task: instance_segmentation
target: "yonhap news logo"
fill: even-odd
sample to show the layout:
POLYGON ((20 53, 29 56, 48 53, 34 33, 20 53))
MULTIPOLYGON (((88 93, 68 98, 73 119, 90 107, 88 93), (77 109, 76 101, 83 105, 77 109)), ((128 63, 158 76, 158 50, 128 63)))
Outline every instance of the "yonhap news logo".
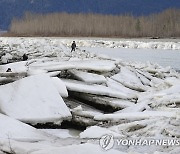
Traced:
POLYGON ((115 140, 114 142, 114 138, 113 135, 109 134, 106 135, 102 136, 99 141, 99 143, 102 149, 107 150, 111 149, 112 148, 113 148, 115 140))
POLYGON ((120 146, 149 146, 153 145, 158 146, 180 146, 180 140, 178 139, 151 139, 153 138, 142 139, 128 138, 130 139, 123 138, 125 139, 120 139, 114 138, 114 136, 110 134, 105 134, 107 135, 103 135, 99 140, 99 144, 102 149, 107 151, 108 150, 112 149, 115 146, 113 145, 120 146))

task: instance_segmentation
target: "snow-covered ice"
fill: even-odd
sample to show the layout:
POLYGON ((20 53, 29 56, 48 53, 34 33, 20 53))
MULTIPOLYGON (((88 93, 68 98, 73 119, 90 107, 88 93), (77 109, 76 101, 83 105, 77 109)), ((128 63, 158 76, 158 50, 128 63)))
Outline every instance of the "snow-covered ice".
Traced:
POLYGON ((135 72, 133 72, 127 68, 123 67, 121 67, 121 69, 120 73, 117 74, 111 77, 113 79, 118 82, 119 82, 124 85, 124 86, 134 90, 141 91, 145 91, 146 89, 145 87, 139 79, 134 73, 135 72))
POLYGON ((49 137, 39 130, 36 129, 30 126, 19 121, 9 117, 2 114, 0 114, 0 140, 3 139, 15 140, 22 141, 27 141, 32 142, 44 140, 48 138, 49 137))
POLYGON ((107 96, 119 98, 125 99, 129 99, 134 98, 130 96, 125 93, 121 92, 115 90, 102 85, 90 85, 86 84, 83 82, 64 79, 65 80, 63 80, 68 90, 78 92, 93 94, 107 96))
POLYGON ((81 81, 83 81, 87 83, 93 83, 91 84, 95 83, 93 84, 98 83, 106 83, 106 79, 103 75, 99 75, 92 73, 84 72, 76 70, 71 70, 70 73, 72 73, 75 77, 76 78, 81 81))
POLYGON ((86 117, 93 118, 97 115, 102 115, 102 113, 101 112, 93 111, 84 111, 81 105, 80 105, 75 108, 71 109, 72 113, 73 113, 80 116, 86 117))
POLYGON ((11 63, 4 65, 0 65, 0 72, 6 72, 8 68, 11 68, 12 71, 16 73, 25 72, 27 72, 28 68, 26 66, 27 62, 23 61, 21 62, 11 63))
POLYGON ((43 69, 49 71, 55 71, 71 69, 77 69, 88 70, 92 70, 101 72, 105 72, 112 71, 116 66, 115 67, 115 62, 108 60, 100 60, 102 61, 96 60, 91 59, 93 60, 83 59, 85 60, 78 59, 74 59, 76 60, 53 62, 48 62, 44 63, 40 62, 41 63, 35 62, 30 65, 30 68, 43 69))
POLYGON ((31 76, 6 85, 0 86, 0 100, 1 112, 15 118, 28 123, 38 123, 55 122, 60 123, 64 119, 71 117, 71 114, 69 110, 62 99, 54 85, 51 78, 49 76, 45 75, 34 75, 36 76, 31 76))
POLYGON ((118 91, 126 93, 130 95, 134 95, 135 98, 138 97, 136 96, 138 92, 129 88, 126 87, 122 84, 121 83, 114 80, 110 78, 107 78, 107 86, 118 91))
POLYGON ((68 92, 66 87, 64 83, 61 79, 57 77, 53 77, 52 80, 54 84, 54 85, 57 89, 59 93, 62 97, 68 97, 68 92))
POLYGON ((155 111, 146 111, 144 112, 137 112, 125 113, 109 114, 99 115, 95 116, 95 120, 110 121, 108 120, 113 121, 118 121, 122 119, 134 120, 138 120, 154 117, 168 117, 166 118, 170 117, 175 118, 179 116, 175 113, 171 112, 155 111))

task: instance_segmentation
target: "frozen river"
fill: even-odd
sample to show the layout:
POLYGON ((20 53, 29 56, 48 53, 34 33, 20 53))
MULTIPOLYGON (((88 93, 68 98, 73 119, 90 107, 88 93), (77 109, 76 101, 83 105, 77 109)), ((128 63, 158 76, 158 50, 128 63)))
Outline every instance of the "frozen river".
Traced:
POLYGON ((148 61, 154 63, 156 63, 164 67, 169 66, 179 71, 180 71, 180 39, 126 39, 104 38, 65 38, 61 37, 43 38, 10 38, 0 37, 0 42, 1 42, 0 46, 6 46, 8 50, 16 50, 20 51, 27 52, 27 48, 31 52, 36 50, 50 52, 61 49, 65 51, 70 51, 70 47, 73 40, 75 40, 78 48, 99 54, 109 55, 109 57, 118 58, 129 61, 135 61, 144 63, 148 61), (29 46, 30 43, 35 41, 34 46, 29 46), (12 44, 22 44, 17 46, 12 44))
POLYGON ((120 58, 124 60, 132 61, 145 62, 150 61, 148 62, 156 63, 162 66, 167 67, 165 66, 170 66, 175 69, 179 71, 180 69, 180 51, 178 50, 173 50, 147 49, 133 49, 127 48, 129 49, 123 48, 104 48, 96 47, 92 48, 88 47, 83 47, 82 49, 98 54, 102 54, 107 55, 114 58, 120 58))

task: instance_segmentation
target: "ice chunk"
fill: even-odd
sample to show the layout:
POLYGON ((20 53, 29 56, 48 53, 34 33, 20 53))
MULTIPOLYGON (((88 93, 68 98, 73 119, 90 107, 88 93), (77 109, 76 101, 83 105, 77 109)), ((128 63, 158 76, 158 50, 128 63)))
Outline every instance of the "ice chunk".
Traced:
POLYGON ((9 60, 12 59, 13 56, 11 54, 7 53, 1 57, 2 64, 3 63, 5 64, 8 63, 9 60))
POLYGON ((174 85, 167 89, 163 90, 156 94, 155 95, 155 96, 159 96, 168 95, 175 94, 176 92, 177 95, 180 94, 180 83, 179 85, 180 82, 177 82, 177 85, 174 85))
POLYGON ((99 115, 95 116, 95 120, 100 120, 109 121, 107 120, 115 121, 119 121, 121 119, 139 120, 153 117, 175 117, 179 116, 175 113, 171 112, 155 111, 146 111, 144 112, 133 112, 123 113, 113 114, 109 114, 99 115))
POLYGON ((63 80, 68 90, 78 92, 93 94, 107 96, 119 98, 126 99, 131 99, 132 97, 125 93, 117 91, 108 87, 107 87, 100 85, 89 85, 79 81, 65 79, 63 80))
POLYGON ((110 101, 112 106, 116 106, 122 108, 130 107, 134 106, 134 102, 129 101, 129 100, 115 99, 110 101))
POLYGON ((3 139, 12 139, 22 141, 38 141, 46 139, 45 135, 46 134, 30 126, 19 121, 2 114, 0 114, 0 140, 3 139))
POLYGON ((146 90, 145 86, 141 83, 140 79, 136 76, 136 74, 131 71, 126 67, 121 67, 121 69, 120 73, 117 74, 111 77, 113 79, 118 82, 119 82, 125 86, 131 89, 139 91, 144 91, 146 90))
POLYGON ((109 78, 107 78, 107 86, 120 92, 122 92, 128 94, 132 96, 134 96, 134 98, 136 98, 138 93, 137 91, 131 89, 126 87, 122 84, 121 83, 109 78))
POLYGON ((30 66, 30 68, 33 68, 44 69, 48 71, 57 71, 71 69, 75 69, 90 70, 102 72, 106 72, 111 71, 115 68, 116 68, 115 62, 114 61, 106 60, 86 60, 88 59, 82 60, 78 59, 78 60, 65 61, 53 62, 39 63, 41 62, 36 63, 32 63, 30 66))
POLYGON ((5 114, 25 122, 32 123, 36 123, 57 122, 61 122, 62 120, 67 118, 71 116, 71 114, 69 110, 65 104, 63 100, 59 94, 57 89, 55 88, 51 78, 47 75, 34 75, 36 76, 31 76, 6 85, 0 86, 0 102, 1 112, 5 113, 5 114))
POLYGON ((57 77, 53 77, 52 79, 55 87, 56 87, 59 93, 62 97, 68 97, 68 92, 64 83, 61 79, 57 77))
POLYGON ((27 72, 28 69, 26 65, 28 63, 24 61, 20 62, 10 63, 5 65, 1 65, 0 68, 1 72, 7 72, 5 71, 9 68, 11 68, 12 72, 16 73, 23 72, 27 72))
POLYGON ((85 72, 76 70, 71 70, 70 73, 73 74, 74 77, 79 80, 83 81, 87 83, 105 83, 106 81, 105 77, 102 75, 100 75, 92 73, 85 72))
POLYGON ((91 111, 89 110, 83 111, 83 109, 81 105, 78 106, 78 107, 71 109, 72 113, 79 116, 85 117, 94 118, 94 116, 101 114, 102 114, 102 113, 95 111, 91 111))
POLYGON ((29 76, 32 75, 44 74, 48 72, 46 70, 36 69, 29 69, 27 73, 29 76))
POLYGON ((51 77, 54 77, 59 75, 61 72, 62 71, 56 71, 52 72, 48 72, 47 74, 51 77))

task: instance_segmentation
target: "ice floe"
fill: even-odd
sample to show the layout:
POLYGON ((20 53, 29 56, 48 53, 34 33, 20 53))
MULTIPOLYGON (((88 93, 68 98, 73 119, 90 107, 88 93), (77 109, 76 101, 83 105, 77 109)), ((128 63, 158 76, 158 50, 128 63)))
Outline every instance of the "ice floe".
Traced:
POLYGON ((0 140, 5 139, 13 140, 24 141, 28 142, 26 141, 32 142, 44 140, 48 138, 49 137, 39 130, 36 129, 30 126, 19 121, 2 114, 0 114, 0 140))
POLYGON ((118 82, 119 82, 125 86, 131 89, 139 91, 145 91, 146 89, 144 85, 143 85, 139 79, 132 71, 125 67, 121 67, 121 69, 120 73, 117 74, 111 77, 113 79, 118 82))
POLYGON ((62 122, 62 120, 71 117, 70 111, 69 110, 66 106, 63 100, 59 94, 53 83, 51 78, 49 76, 45 75, 38 75, 34 76, 31 76, 6 85, 1 86, 0 89, 0 100, 1 112, 7 115, 25 122, 30 123, 35 123, 56 122, 62 122))
POLYGON ((83 81, 87 83, 93 83, 91 84, 100 83, 98 84, 102 83, 106 83, 106 78, 102 75, 100 75, 92 73, 84 72, 76 70, 70 70, 70 73, 77 79, 81 81, 83 81))
POLYGON ((54 84, 54 85, 57 89, 59 93, 62 97, 68 97, 68 92, 64 83, 61 79, 57 77, 53 77, 52 80, 54 84))
POLYGON ((63 79, 65 80, 63 80, 66 86, 69 91, 73 91, 85 93, 94 94, 98 95, 114 97, 118 98, 127 99, 131 99, 134 98, 125 93, 117 91, 113 89, 109 88, 105 86, 99 85, 89 85, 79 81, 71 80, 63 79))

